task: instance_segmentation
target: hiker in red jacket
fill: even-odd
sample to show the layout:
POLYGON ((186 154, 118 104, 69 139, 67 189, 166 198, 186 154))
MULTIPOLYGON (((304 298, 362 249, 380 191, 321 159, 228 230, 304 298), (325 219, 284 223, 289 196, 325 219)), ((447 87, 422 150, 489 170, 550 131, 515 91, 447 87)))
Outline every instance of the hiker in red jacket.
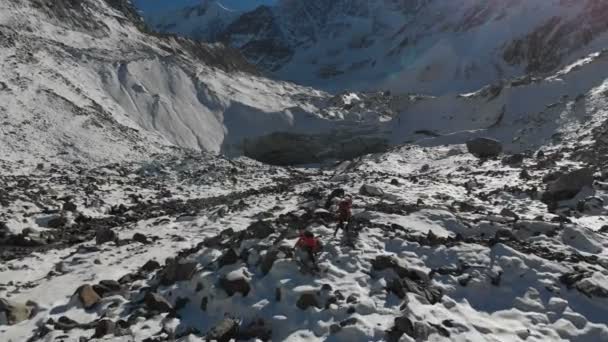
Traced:
POLYGON ((348 196, 339 203, 337 219, 337 224, 336 229, 334 233, 334 238, 337 234, 338 230, 343 229, 348 226, 348 222, 349 222, 352 216, 352 197, 348 196))
POLYGON ((314 266, 316 266, 316 261, 315 254, 319 252, 321 248, 321 244, 319 240, 315 237, 313 233, 309 231, 304 231, 300 236, 295 245, 295 249, 305 251, 314 266))

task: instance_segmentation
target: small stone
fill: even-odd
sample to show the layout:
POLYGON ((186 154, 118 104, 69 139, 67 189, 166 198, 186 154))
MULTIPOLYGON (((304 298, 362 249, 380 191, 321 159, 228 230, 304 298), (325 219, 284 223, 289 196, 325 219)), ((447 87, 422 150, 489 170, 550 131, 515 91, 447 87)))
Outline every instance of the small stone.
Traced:
POLYGON ((151 243, 146 235, 139 233, 135 233, 132 238, 133 241, 138 242, 144 244, 149 244, 151 243))
POLYGON ((101 301, 101 297, 97 294, 91 285, 85 284, 80 287, 76 290, 76 294, 77 294, 80 301, 85 309, 89 309, 93 307, 101 301))

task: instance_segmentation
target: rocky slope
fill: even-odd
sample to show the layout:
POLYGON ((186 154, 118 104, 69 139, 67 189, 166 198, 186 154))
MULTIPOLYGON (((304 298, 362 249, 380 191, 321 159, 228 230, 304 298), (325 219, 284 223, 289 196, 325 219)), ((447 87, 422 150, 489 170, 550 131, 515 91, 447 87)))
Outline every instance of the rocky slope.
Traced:
MULTIPOLYGON (((263 6, 232 19, 218 39, 240 49, 251 62, 281 78, 328 89, 387 89, 436 95, 457 92, 469 92, 502 78, 551 72, 605 46, 608 38, 606 21, 608 8, 605 2, 593 0, 578 1, 542 0, 525 1, 417 0, 398 1, 390 0, 344 0, 336 1, 314 0, 310 1, 284 0, 273 6, 263 6)), ((166 22, 181 23, 181 17, 168 14, 161 17, 166 22)), ((201 21, 200 26, 205 27, 207 21, 201 21)), ((190 30, 183 30, 181 34, 189 34, 190 30)))
POLYGON ((12 162, 3 165, 0 217, 2 222, 0 282, 0 332, 7 341, 90 340, 202 341, 212 339, 310 341, 323 339, 358 341, 470 340, 505 341, 601 341, 608 338, 608 327, 604 318, 608 312, 608 238, 605 221, 608 180, 597 164, 572 161, 576 152, 560 144, 535 153, 477 159, 460 144, 447 147, 402 147, 387 153, 371 155, 324 170, 302 170, 271 167, 244 159, 230 161, 211 156, 189 155, 158 156, 147 163, 114 164, 101 167, 40 165, 35 170, 12 162), (325 244, 319 258, 320 272, 308 273, 297 261, 292 249, 299 227, 311 229, 325 244), (333 203, 345 193, 354 194, 354 216, 349 233, 334 234, 333 203))

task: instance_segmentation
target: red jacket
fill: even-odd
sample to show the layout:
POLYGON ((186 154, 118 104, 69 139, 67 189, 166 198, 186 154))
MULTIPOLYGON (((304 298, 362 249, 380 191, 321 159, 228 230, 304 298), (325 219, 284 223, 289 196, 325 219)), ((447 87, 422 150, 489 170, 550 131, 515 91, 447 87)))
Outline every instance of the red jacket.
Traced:
POLYGON ((303 234, 301 234, 295 246, 297 247, 301 247, 310 248, 314 251, 318 250, 319 246, 319 244, 316 238, 312 237, 308 237, 303 234))

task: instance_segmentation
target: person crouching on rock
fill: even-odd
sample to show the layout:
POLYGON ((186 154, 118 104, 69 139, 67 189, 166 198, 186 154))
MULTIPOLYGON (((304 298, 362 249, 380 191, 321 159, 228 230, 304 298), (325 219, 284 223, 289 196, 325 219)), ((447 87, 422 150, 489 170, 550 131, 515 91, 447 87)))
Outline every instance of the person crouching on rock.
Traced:
POLYGON ((295 245, 296 252, 300 251, 304 253, 310 261, 312 265, 316 267, 316 255, 321 249, 321 242, 316 238, 312 232, 307 230, 302 232, 301 232, 300 236, 295 245))
POLYGON ((340 202, 338 207, 337 224, 336 229, 334 233, 334 238, 340 229, 344 229, 348 226, 348 222, 349 222, 352 216, 352 199, 349 195, 345 199, 340 202))

